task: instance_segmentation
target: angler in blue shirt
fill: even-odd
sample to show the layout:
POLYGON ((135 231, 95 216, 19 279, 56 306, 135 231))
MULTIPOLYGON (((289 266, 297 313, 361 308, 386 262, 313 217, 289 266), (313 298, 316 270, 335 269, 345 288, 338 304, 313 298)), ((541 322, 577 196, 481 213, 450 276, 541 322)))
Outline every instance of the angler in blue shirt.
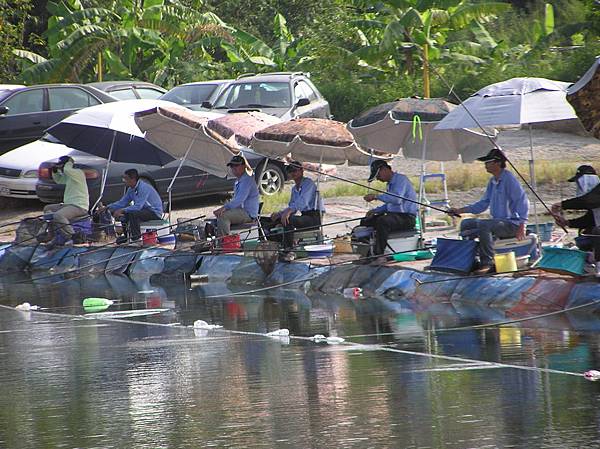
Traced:
POLYGON ((162 219, 163 209, 162 201, 157 191, 148 183, 140 180, 139 175, 136 169, 129 169, 124 172, 123 179, 128 188, 123 197, 117 201, 106 206, 98 209, 99 213, 108 208, 115 219, 121 220, 123 224, 124 235, 117 239, 117 244, 127 243, 129 235, 129 241, 136 242, 141 240, 140 222, 162 219))
POLYGON ((294 252, 290 251, 293 247, 294 243, 294 230, 301 230, 306 231, 320 227, 322 215, 325 210, 316 186, 312 180, 304 176, 303 168, 301 163, 297 161, 292 161, 285 167, 289 178, 294 182, 288 207, 278 212, 273 213, 270 218, 264 221, 265 226, 270 229, 274 227, 282 225, 284 229, 283 236, 283 241, 284 251, 282 258, 287 261, 294 260, 294 252))
POLYGON ((489 182, 482 198, 477 202, 461 208, 452 208, 448 211, 453 214, 469 213, 478 214, 483 212, 489 208, 491 219, 466 219, 461 222, 460 235, 471 237, 479 236, 479 243, 480 271, 494 271, 492 260, 494 255, 493 244, 493 238, 516 238, 520 240, 524 239, 526 223, 528 218, 529 201, 522 187, 513 174, 505 170, 507 160, 501 150, 494 148, 487 155, 477 160, 485 163, 486 171, 493 175, 489 182))
POLYGON ((384 254, 390 232, 414 230, 417 212, 416 193, 408 178, 402 174, 394 172, 384 160, 376 160, 371 165, 369 182, 375 179, 387 183, 387 194, 366 194, 363 199, 368 202, 376 200, 382 201, 384 204, 368 211, 365 217, 361 221, 362 226, 374 227, 376 240, 374 251, 376 255, 384 254))
POLYGON ((235 182, 233 198, 223 206, 213 211, 214 214, 217 219, 217 231, 220 236, 224 236, 230 234, 232 224, 252 223, 258 218, 259 202, 259 192, 254 178, 246 173, 247 162, 241 155, 235 155, 227 164, 233 174, 238 180, 235 182))

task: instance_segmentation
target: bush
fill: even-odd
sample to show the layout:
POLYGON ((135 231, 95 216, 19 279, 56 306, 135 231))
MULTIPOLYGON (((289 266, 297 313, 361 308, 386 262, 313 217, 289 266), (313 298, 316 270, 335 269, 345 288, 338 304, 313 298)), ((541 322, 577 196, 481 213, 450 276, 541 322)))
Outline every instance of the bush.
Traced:
POLYGON ((329 102, 334 119, 339 121, 346 122, 357 116, 361 112, 373 106, 400 98, 413 96, 419 89, 415 80, 408 78, 404 78, 400 80, 380 82, 373 80, 354 80, 346 78, 332 79, 319 81, 315 79, 315 82, 320 91, 329 102))

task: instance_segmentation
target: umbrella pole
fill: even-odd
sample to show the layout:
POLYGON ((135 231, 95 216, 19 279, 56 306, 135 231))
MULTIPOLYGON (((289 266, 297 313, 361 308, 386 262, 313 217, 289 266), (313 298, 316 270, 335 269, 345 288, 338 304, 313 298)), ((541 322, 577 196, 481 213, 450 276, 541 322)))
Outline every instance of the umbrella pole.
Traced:
MULTIPOLYGON (((324 149, 322 149, 319 162, 319 172, 317 178, 317 182, 315 200, 315 210, 321 210, 319 209, 320 201, 320 183, 322 172, 322 161, 323 157, 324 149)), ((323 239, 324 240, 323 232, 322 215, 319 220, 320 224, 320 232, 323 239)))
POLYGON ((108 175, 108 171, 110 166, 111 161, 115 142, 117 134, 117 131, 113 131, 113 136, 105 169, 101 185, 100 193, 98 198, 91 209, 92 211, 95 209, 102 199, 108 175))
MULTIPOLYGON (((531 183, 534 190, 537 191, 537 187, 535 175, 534 158, 533 148, 532 133, 532 126, 533 125, 529 124, 529 131, 530 153, 529 167, 531 183)), ((535 220, 536 233, 538 237, 540 236, 539 227, 539 221, 537 213, 537 202, 535 197, 533 200, 533 208, 535 220)), ((541 242, 538 238, 538 245, 541 246, 541 242)))
MULTIPOLYGON (((427 133, 422 140, 422 148, 421 169, 421 173, 419 185, 419 203, 423 203, 425 195, 425 185, 424 181, 426 158, 426 145, 427 133)), ((425 231, 426 220, 425 216, 426 212, 425 208, 421 206, 420 208, 420 212, 418 215, 421 221, 419 228, 420 240, 421 242, 425 241, 423 235, 425 231)))
POLYGON ((174 175, 167 189, 169 205, 168 216, 169 214, 169 224, 171 224, 172 200, 172 188, 177 177, 182 167, 188 156, 192 146, 195 139, 196 138, 192 138, 184 156, 180 160, 180 162, 174 175))

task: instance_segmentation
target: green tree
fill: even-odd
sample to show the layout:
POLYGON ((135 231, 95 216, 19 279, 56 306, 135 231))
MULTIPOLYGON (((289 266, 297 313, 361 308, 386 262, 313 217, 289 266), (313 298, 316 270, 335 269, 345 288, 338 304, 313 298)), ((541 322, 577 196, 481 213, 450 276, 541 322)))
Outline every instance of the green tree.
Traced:
POLYGON ((84 7, 79 0, 66 0, 59 4, 48 2, 48 9, 51 14, 45 35, 49 48, 48 58, 23 49, 15 51, 16 55, 27 60, 32 64, 21 73, 21 79, 27 82, 46 82, 87 81, 105 77, 113 79, 142 79, 168 85, 180 82, 180 74, 185 71, 185 63, 193 59, 209 65, 218 55, 218 46, 212 39, 227 39, 229 32, 224 23, 214 14, 201 12, 200 3, 188 6, 165 0, 147 0, 140 2, 133 0, 112 0, 109 4, 103 3, 104 7, 96 6, 84 7))
POLYGON ((471 55, 461 53, 447 46, 449 36, 453 33, 470 26, 474 23, 484 23, 493 19, 499 14, 510 9, 510 4, 495 2, 480 2, 474 3, 468 0, 445 0, 441 2, 434 0, 387 0, 361 1, 361 5, 366 8, 365 18, 357 24, 363 32, 365 43, 358 53, 365 62, 378 70, 398 76, 402 73, 414 73, 417 66, 422 66, 424 96, 430 97, 430 63, 443 58, 448 59, 480 62, 471 55))
POLYGON ((0 46, 0 82, 5 83, 12 82, 18 72, 19 68, 12 53, 12 48, 21 47, 27 44, 25 33, 26 23, 30 19, 29 12, 31 8, 31 4, 30 0, 14 0, 10 1, 4 0, 0 0, 0 42, 2 42, 2 46, 0 46))

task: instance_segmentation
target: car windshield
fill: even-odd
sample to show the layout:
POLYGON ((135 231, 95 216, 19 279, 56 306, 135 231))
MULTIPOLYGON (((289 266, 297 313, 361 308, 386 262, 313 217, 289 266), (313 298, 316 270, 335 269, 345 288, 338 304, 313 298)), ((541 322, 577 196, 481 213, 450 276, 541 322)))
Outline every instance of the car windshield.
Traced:
POLYGON ((232 84, 220 95, 215 104, 215 109, 249 108, 247 107, 273 108, 289 108, 291 104, 291 95, 289 83, 285 82, 249 82, 245 83, 232 84))
POLYGON ((217 84, 203 84, 199 85, 186 85, 175 87, 159 98, 162 100, 170 101, 194 110, 199 109, 204 101, 208 101, 210 97, 217 87, 217 84))

